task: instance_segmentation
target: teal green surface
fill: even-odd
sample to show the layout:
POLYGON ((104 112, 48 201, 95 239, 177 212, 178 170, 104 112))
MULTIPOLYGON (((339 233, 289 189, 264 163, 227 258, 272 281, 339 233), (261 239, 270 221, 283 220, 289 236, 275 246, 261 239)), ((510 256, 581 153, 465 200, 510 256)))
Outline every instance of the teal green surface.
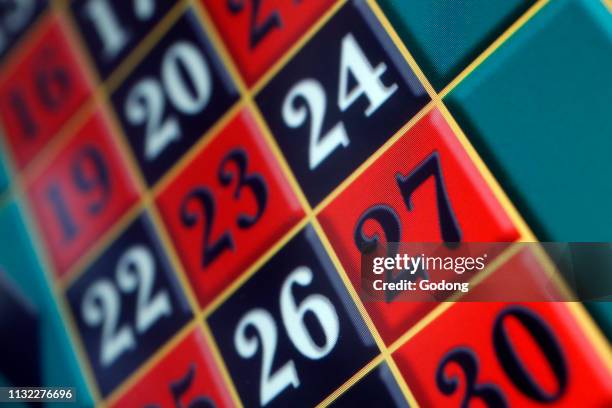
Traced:
MULTIPOLYGON (((466 133, 540 240, 549 241, 612 242, 612 13, 599 1, 580 1, 558 0, 548 4, 460 84, 445 100, 466 133)), ((605 303, 588 305, 601 326, 612 339, 612 306, 605 303)))
POLYGON ((508 0, 500 1, 478 0, 442 1, 420 0, 379 0, 380 6, 434 87, 439 90, 456 76, 526 10, 534 2, 525 0, 508 0))
POLYGON ((9 180, 8 175, 6 164, 4 157, 5 152, 0 149, 0 194, 4 192, 7 188, 9 184, 9 180))
MULTIPOLYGON (((36 255, 22 218, 22 214, 16 202, 12 201, 0 208, 0 266, 18 286, 21 290, 35 305, 40 317, 42 381, 46 385, 55 385, 72 386, 76 388, 78 402, 77 406, 82 407, 93 406, 92 400, 80 372, 78 364, 59 311, 36 255)), ((70 403, 65 406, 75 407, 75 403, 70 403)), ((60 407, 55 402, 52 407, 60 407)))
POLYGON ((498 179, 507 190, 540 239, 554 241, 612 241, 612 106, 612 16, 599 1, 557 1, 550 3, 459 85, 446 99, 447 104, 498 179))
POLYGON ((612 340, 612 302, 589 302, 585 304, 590 313, 604 333, 612 340))

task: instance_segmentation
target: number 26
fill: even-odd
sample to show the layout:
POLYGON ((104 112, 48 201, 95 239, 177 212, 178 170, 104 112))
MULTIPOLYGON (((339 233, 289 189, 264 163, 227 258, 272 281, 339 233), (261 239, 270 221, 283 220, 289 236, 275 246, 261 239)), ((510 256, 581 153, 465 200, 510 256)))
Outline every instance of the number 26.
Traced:
MULTIPOLYGON (((294 285, 304 287, 310 285, 313 279, 313 272, 308 266, 299 266, 292 271, 283 283, 280 293, 280 308, 282 323, 291 342, 301 355, 311 360, 318 360, 328 355, 335 346, 339 338, 340 325, 338 315, 332 302, 322 294, 312 294, 303 299, 301 303, 296 304, 292 289, 294 285), (309 332, 304 320, 307 313, 311 313, 318 321, 323 331, 325 341, 321 346, 316 343, 309 332)), ((260 402, 263 407, 275 398, 286 388, 290 386, 297 388, 300 384, 294 360, 289 360, 274 372, 271 371, 278 340, 278 331, 276 323, 272 315, 267 310, 260 308, 254 308, 245 314, 238 323, 234 336, 234 343, 236 350, 241 357, 247 359, 253 358, 261 346, 262 359, 260 389, 260 402), (255 333, 246 330, 250 327, 255 329, 255 333)))

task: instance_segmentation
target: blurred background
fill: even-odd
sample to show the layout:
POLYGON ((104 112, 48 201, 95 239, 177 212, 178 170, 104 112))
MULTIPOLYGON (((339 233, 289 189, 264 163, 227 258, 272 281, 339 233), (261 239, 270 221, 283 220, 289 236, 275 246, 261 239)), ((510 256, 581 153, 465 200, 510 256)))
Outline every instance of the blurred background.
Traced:
MULTIPOLYGON (((490 406, 612 406, 612 305, 609 301, 568 303, 449 305, 360 301, 360 250, 381 242, 612 242, 612 217, 612 4, 607 0, 435 0, 316 0, 308 1, 260 0, 0 0, 0 387, 74 387, 77 402, 47 402, 51 406, 361 406, 472 406, 459 389, 474 381, 489 390, 478 397, 490 406)), ((539 260, 510 259, 531 272, 543 266, 539 260)), ((609 280, 609 263, 596 263, 594 276, 609 280)), ((582 250, 580 265, 593 265, 588 251, 582 250)))

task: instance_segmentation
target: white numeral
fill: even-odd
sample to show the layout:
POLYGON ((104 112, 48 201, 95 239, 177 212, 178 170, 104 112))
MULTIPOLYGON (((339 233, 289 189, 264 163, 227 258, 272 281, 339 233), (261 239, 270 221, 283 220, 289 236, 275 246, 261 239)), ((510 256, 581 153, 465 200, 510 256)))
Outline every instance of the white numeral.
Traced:
POLYGON ((102 366, 108 366, 120 356, 124 351, 134 348, 136 344, 132 329, 127 325, 117 328, 121 308, 120 303, 120 297, 113 284, 109 281, 104 279, 96 282, 89 288, 84 297, 81 312, 85 323, 90 326, 95 327, 102 325, 100 357, 100 362, 102 366))
POLYGON ((288 126, 295 128, 303 125, 307 118, 307 110, 306 106, 295 106, 299 97, 303 98, 307 105, 311 120, 309 152, 309 166, 310 170, 315 168, 329 155, 339 146, 347 147, 350 142, 346 133, 343 123, 339 122, 333 127, 326 134, 321 136, 323 121, 326 108, 326 102, 325 93, 320 83, 313 79, 306 79, 301 81, 292 87, 284 102, 282 111, 284 119, 288 126))
POLYGON ((107 0, 89 0, 84 6, 83 11, 87 19, 91 21, 102 44, 102 48, 101 52, 104 59, 111 60, 117 56, 126 45, 131 35, 127 29, 119 22, 115 13, 112 7, 107 0))
POLYGON ((147 20, 151 18, 155 12, 155 0, 134 0, 134 12, 137 18, 142 21, 147 20))
POLYGON ((8 45, 9 37, 25 27, 35 10, 35 0, 6 0, 0 2, 0 6, 3 11, 0 22, 0 51, 4 51, 8 45))
MULTIPOLYGON (((93 26, 102 44, 102 55, 107 61, 113 59, 124 49, 131 37, 131 33, 119 20, 109 0, 88 0, 83 9, 85 17, 93 23, 93 26)), ((153 15, 155 11, 155 0, 133 0, 133 8, 134 14, 139 20, 144 21, 150 19, 153 15)))
POLYGON ((292 291, 293 285, 308 286, 312 281, 313 275, 311 270, 304 265, 295 269, 291 275, 284 282, 281 290, 280 301, 282 320, 289 337, 297 349, 306 357, 315 360, 325 357, 335 346, 339 336, 339 322, 334 306, 328 298, 320 294, 312 294, 305 298, 300 304, 296 306, 292 291), (313 340, 304 323, 305 316, 308 311, 312 313, 320 323, 325 337, 325 342, 324 346, 318 346, 313 340))
POLYGON ((180 139, 181 129, 176 115, 168 115, 164 120, 165 101, 165 93, 174 107, 181 113, 188 115, 194 115, 200 113, 207 105, 210 99, 212 91, 212 85, 211 76, 208 65, 198 49, 191 43, 182 41, 174 44, 168 49, 164 56, 161 67, 161 83, 155 78, 145 78, 139 81, 130 92, 126 100, 125 113, 127 120, 134 125, 140 125, 145 124, 145 158, 150 161, 158 157, 161 152, 172 142, 180 139), (185 82, 182 71, 188 75, 188 79, 193 91, 185 82))
POLYGON ((128 120, 133 124, 142 124, 146 122, 145 129, 145 157, 149 160, 156 158, 167 145, 180 137, 180 127, 177 118, 173 115, 169 115, 165 120, 162 118, 165 105, 165 99, 163 91, 156 80, 152 78, 145 78, 136 84, 128 96, 126 103, 126 109, 125 113, 128 120))
POLYGON ((260 399, 262 407, 267 404, 286 388, 291 385, 296 389, 300 384, 294 362, 291 360, 287 362, 275 372, 272 374, 272 366, 277 344, 277 329, 273 318, 270 313, 263 309, 253 309, 246 314, 240 321, 236 329, 234 341, 237 350, 241 357, 246 358, 250 358, 254 356, 259 348, 259 342, 256 336, 248 338, 246 331, 248 326, 252 326, 257 331, 257 336, 261 339, 262 359, 260 390, 260 399))
MULTIPOLYGON (((283 283, 280 295, 280 305, 282 321, 289 338, 298 351, 307 358, 314 360, 320 359, 327 355, 335 346, 339 337, 339 319, 331 300, 320 294, 309 295, 297 306, 292 291, 293 285, 308 286, 312 282, 313 276, 311 269, 305 266, 300 266, 292 271, 283 283), (323 329, 325 341, 323 346, 317 346, 304 323, 305 314, 309 312, 314 315, 323 329)), ((297 388, 300 384, 294 361, 289 360, 273 373, 271 372, 278 340, 276 324, 272 316, 267 310, 256 308, 245 314, 239 322, 234 335, 234 343, 239 355, 244 358, 252 358, 256 354, 261 342, 262 360, 260 391, 260 405, 265 406, 289 386, 297 388), (256 330, 256 336, 248 337, 246 331, 249 326, 256 330)))
MULTIPOLYGON (((129 248, 118 261, 116 273, 117 286, 122 293, 131 293, 137 290, 135 325, 136 332, 140 334, 145 332, 162 317, 171 315, 172 309, 169 296, 166 290, 161 290, 156 294, 152 295, 155 275, 155 268, 153 256, 149 249, 141 245, 136 245, 129 248)), ((105 367, 110 365, 124 352, 137 346, 132 327, 126 324, 117 328, 121 310, 121 297, 115 285, 107 279, 102 279, 95 282, 86 292, 83 299, 81 312, 84 321, 88 326, 95 327, 102 325, 100 360, 101 365, 105 367)))
POLYGON ((178 42, 171 47, 166 53, 162 65, 162 78, 165 90, 170 100, 173 104, 180 112, 191 115, 198 113, 206 106, 210 99, 212 87, 210 74, 207 63, 202 57, 199 50, 192 44, 187 42, 178 42), (194 89, 194 94, 191 93, 180 72, 180 66, 186 72, 194 89))
MULTIPOLYGON (((295 84, 289 91, 283 103, 282 110, 283 119, 288 126, 294 128, 302 126, 306 121, 308 111, 310 115, 309 169, 312 170, 319 166, 329 155, 339 147, 346 147, 351 143, 342 120, 338 122, 328 131, 322 135, 323 122, 327 104, 325 93, 323 87, 320 82, 314 79, 304 79, 295 84), (304 99, 306 106, 298 105, 300 98, 304 99)), ((343 37, 341 48, 337 105, 342 113, 364 94, 370 103, 364 112, 366 118, 375 113, 397 90, 398 86, 394 83, 389 86, 384 85, 381 78, 387 68, 386 64, 382 62, 373 68, 352 34, 348 33, 343 37), (352 89, 348 89, 350 74, 356 79, 356 84, 352 89)))
POLYGON ((151 293, 153 289, 155 269, 154 261, 148 248, 142 245, 138 245, 130 248, 119 260, 117 266, 116 278, 118 287, 125 293, 130 293, 138 289, 137 297, 136 318, 136 330, 140 333, 147 331, 157 320, 163 316, 169 316, 172 311, 170 300, 167 291, 161 291, 152 297, 151 293))
POLYGON ((397 83, 387 87, 383 84, 380 77, 383 75, 387 68, 385 63, 381 62, 374 68, 370 63, 352 34, 350 33, 343 38, 341 51, 339 85, 338 94, 338 105, 342 112, 349 108, 361 95, 365 94, 369 102, 369 106, 364 113, 369 118, 379 107, 385 103, 388 99, 398 88, 397 83), (348 90, 349 76, 349 70, 355 78, 358 84, 351 90, 348 90))

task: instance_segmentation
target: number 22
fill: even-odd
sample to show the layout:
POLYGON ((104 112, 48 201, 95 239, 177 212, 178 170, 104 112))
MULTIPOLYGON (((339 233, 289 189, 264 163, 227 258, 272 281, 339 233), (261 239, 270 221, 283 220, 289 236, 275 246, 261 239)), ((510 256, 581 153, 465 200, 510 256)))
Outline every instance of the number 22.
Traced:
POLYGON ((167 290, 160 290, 156 294, 152 293, 154 284, 155 266, 153 255, 149 249, 142 245, 134 245, 128 249, 118 261, 116 272, 116 285, 109 279, 105 278, 95 281, 87 290, 81 305, 81 312, 84 322, 91 327, 102 326, 100 350, 100 364, 105 367, 110 365, 124 352, 135 347, 136 343, 133 328, 128 324, 118 327, 121 311, 121 297, 117 289, 122 292, 128 294, 137 291, 135 322, 135 328, 137 333, 141 334, 145 332, 163 316, 169 316, 172 312, 172 308, 167 290))

